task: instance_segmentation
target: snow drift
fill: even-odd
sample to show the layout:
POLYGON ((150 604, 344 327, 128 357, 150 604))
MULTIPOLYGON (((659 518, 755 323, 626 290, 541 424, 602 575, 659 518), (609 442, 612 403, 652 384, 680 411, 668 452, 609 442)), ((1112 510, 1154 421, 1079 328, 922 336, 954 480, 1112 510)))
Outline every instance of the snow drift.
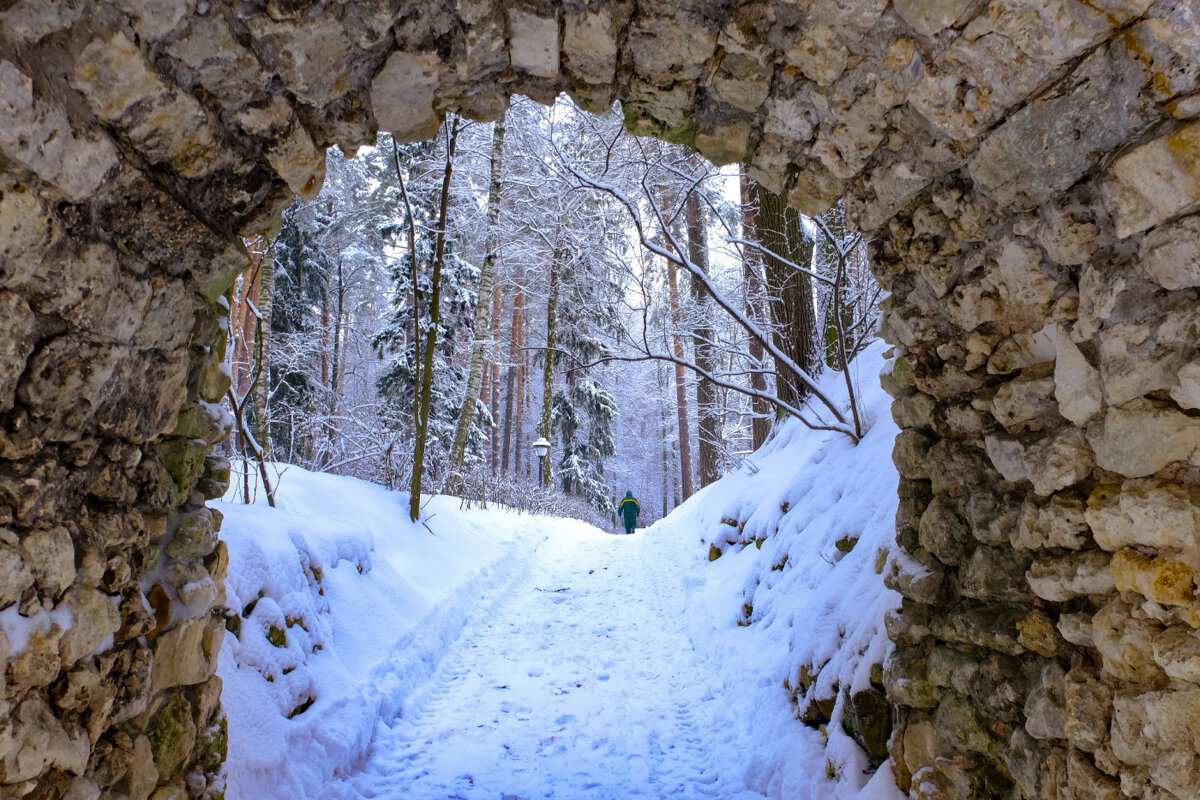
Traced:
MULTIPOLYGON (((287 467, 279 486, 278 508, 221 503, 231 560, 227 591, 229 630, 219 660, 230 733, 229 798, 320 797, 324 786, 364 764, 381 721, 391 723, 430 678, 460 632, 485 616, 523 576, 533 552, 566 522, 494 509, 462 511, 456 498, 434 498, 427 507, 428 529, 407 519, 407 496, 355 480, 287 467)), ((860 404, 872 427, 860 443, 788 421, 760 452, 645 532, 645 557, 656 560, 674 608, 689 609, 676 622, 711 666, 712 680, 746 718, 736 723, 750 737, 734 756, 721 759, 722 782, 771 798, 900 798, 889 769, 855 743, 866 738, 852 698, 878 693, 878 669, 890 650, 882 619, 900 600, 882 584, 893 550, 896 475, 889 456, 896 430, 888 415, 889 399, 877 385, 884 345, 876 344, 852 365, 862 385, 860 404)), ((827 393, 846 399, 840 374, 824 380, 827 393)), ((625 599, 614 587, 611 603, 625 599)))

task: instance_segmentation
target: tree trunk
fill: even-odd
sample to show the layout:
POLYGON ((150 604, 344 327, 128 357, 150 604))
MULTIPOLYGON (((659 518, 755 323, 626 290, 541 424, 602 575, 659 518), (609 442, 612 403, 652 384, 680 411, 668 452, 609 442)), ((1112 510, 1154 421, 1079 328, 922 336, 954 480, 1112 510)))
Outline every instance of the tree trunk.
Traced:
MULTIPOLYGON (((746 246, 743 250, 743 271, 745 283, 747 317, 762 330, 767 327, 767 316, 765 308, 765 289, 762 276, 762 259, 760 251, 755 248, 746 246)), ((743 209, 743 238, 749 241, 758 241, 757 222, 758 186, 743 173, 741 177, 741 198, 743 209)), ((755 451, 765 443, 770 432, 772 408, 764 397, 751 397, 752 423, 752 446, 755 451)), ((762 342, 754 337, 750 337, 749 350, 753 362, 750 383, 752 389, 758 392, 768 391, 765 369, 765 351, 762 342)))
POLYGON ((481 388, 486 344, 483 333, 490 329, 489 311, 496 257, 500 244, 498 233, 503 160, 503 146, 505 131, 504 117, 500 116, 493 127, 488 215, 485 246, 486 252, 481 269, 473 327, 474 339, 471 354, 468 383, 451 453, 451 462, 460 467, 464 463, 469 434, 481 388))
MULTIPOLYGON (((559 274, 561 253, 556 250, 551 261, 549 280, 550 284, 547 311, 547 334, 546 349, 544 354, 543 387, 543 403, 541 420, 538 434, 550 442, 553 397, 554 369, 557 359, 557 309, 559 297, 559 274)), ((551 476, 553 471, 549 457, 544 460, 544 468, 542 472, 542 484, 547 486, 552 484, 551 476)))
POLYGON ((499 345, 502 329, 503 300, 499 284, 493 286, 491 325, 491 340, 493 344, 492 356, 490 360, 487 380, 489 389, 488 394, 489 413, 492 421, 492 428, 489 439, 490 443, 490 474, 494 477, 498 474, 500 453, 499 446, 499 399, 500 387, 499 366, 497 362, 499 345))
MULTIPOLYGON (((835 278, 838 260, 837 249, 847 238, 844 207, 839 203, 820 215, 820 219, 836 241, 831 241, 822 233, 818 234, 818 258, 822 268, 828 272, 830 279, 835 278)), ((824 360, 827 365, 835 369, 840 369, 838 351, 838 323, 833 306, 832 292, 828 292, 824 306, 823 330, 824 360)), ((853 307, 841 310, 841 326, 848 329, 853 323, 853 307)))
MULTIPOLYGON (((811 278, 782 263, 773 254, 807 269, 812 261, 814 243, 804 234, 800 212, 787 206, 786 198, 758 186, 759 214, 757 221, 759 238, 765 248, 764 259, 775 345, 809 375, 819 372, 819 358, 816 343, 816 312, 811 278)), ((784 365, 776 363, 777 397, 794 407, 799 407, 808 393, 794 373, 784 365)))
MULTIPOLYGON (((672 452, 669 425, 669 416, 665 404, 660 402, 660 424, 662 436, 662 517, 666 517, 669 511, 669 502, 671 479, 671 460, 672 452)), ((658 386, 660 398, 666 396, 666 380, 662 369, 656 367, 656 379, 658 386)))
POLYGON ((514 435, 519 443, 518 429, 520 417, 521 389, 519 379, 521 370, 524 305, 523 277, 518 268, 514 280, 516 284, 513 305, 507 368, 505 381, 506 389, 505 394, 504 427, 501 451, 501 473, 508 474, 510 470, 510 454, 512 450, 514 435))
MULTIPOLYGON (((717 392, 711 381, 701 377, 696 381, 696 400, 698 424, 698 454, 700 487, 708 486, 720 477, 721 423, 717 406, 717 392)), ((695 364, 704 372, 711 375, 718 372, 716 350, 714 346, 714 329, 711 323, 713 314, 707 291, 699 278, 692 274, 690 285, 695 315, 693 328, 695 364)), ((685 217, 688 240, 689 260, 706 275, 709 270, 706 222, 700 198, 700 185, 687 196, 685 203, 685 217)))
POLYGON ((693 486, 687 394, 684 366, 681 362, 687 359, 680 330, 681 326, 680 297, 678 285, 677 266, 674 261, 668 259, 668 278, 671 315, 674 331, 672 336, 674 357, 678 360, 675 364, 675 384, 679 439, 679 456, 682 499, 686 500, 693 492, 693 486))
POLYGON ((421 390, 419 394, 419 408, 414 445, 413 472, 410 492, 410 519, 416 523, 420 515, 421 488, 432 393, 433 361, 440 316, 441 277, 444 264, 449 195, 455 148, 459 127, 456 120, 449 120, 446 124, 449 130, 439 211, 439 215, 429 308, 430 324, 425 343, 424 362, 421 378, 421 390))

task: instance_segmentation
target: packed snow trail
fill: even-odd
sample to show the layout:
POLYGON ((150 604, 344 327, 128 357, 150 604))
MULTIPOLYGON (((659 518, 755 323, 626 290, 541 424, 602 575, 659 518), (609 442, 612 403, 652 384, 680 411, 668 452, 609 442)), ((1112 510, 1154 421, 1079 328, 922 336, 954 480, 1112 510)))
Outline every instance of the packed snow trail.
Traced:
POLYGON ((647 536, 615 536, 573 525, 547 538, 533 555, 526 577, 453 643, 430 679, 408 699, 398 719, 381 720, 365 764, 322 792, 329 798, 462 798, 705 798, 762 797, 743 789, 740 765, 746 760, 746 709, 733 709, 721 690, 722 679, 694 648, 680 622, 685 610, 677 576, 665 575, 647 536))

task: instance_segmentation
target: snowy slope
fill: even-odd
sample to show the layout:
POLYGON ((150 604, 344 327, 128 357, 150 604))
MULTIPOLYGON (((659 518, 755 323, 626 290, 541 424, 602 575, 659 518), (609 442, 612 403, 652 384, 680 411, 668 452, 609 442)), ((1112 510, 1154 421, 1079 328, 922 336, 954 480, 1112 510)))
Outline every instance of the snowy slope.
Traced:
POLYGON ((431 674, 448 645, 471 618, 486 613, 490 600, 521 576, 529 554, 545 534, 547 520, 500 510, 461 511, 455 498, 434 498, 425 509, 431 531, 407 520, 407 497, 355 479, 313 473, 287 465, 278 486, 278 507, 216 503, 225 516, 222 533, 231 551, 226 604, 236 614, 221 650, 218 673, 224 681, 222 700, 229 720, 229 798, 319 797, 320 787, 338 770, 343 770, 365 755, 379 718, 393 716, 404 699, 431 674))
MULTIPOLYGON (((852 797, 900 797, 887 764, 875 773, 861 750, 838 724, 825 725, 829 737, 796 721, 795 694, 801 708, 811 701, 837 699, 831 715, 836 724, 845 713, 845 693, 870 689, 872 670, 891 650, 883 625, 884 614, 899 605, 899 595, 883 586, 883 577, 893 552, 897 477, 890 456, 897 429, 889 414, 890 399, 878 385, 885 344, 872 345, 852 364, 870 430, 856 447, 844 436, 811 430, 791 421, 743 467, 703 490, 648 531, 674 559, 689 565, 679 572, 695 612, 686 618, 696 645, 713 651, 715 672, 734 676, 742 691, 759 693, 753 727, 762 733, 761 746, 749 755, 746 784, 770 797, 801 798, 852 797), (858 539, 849 552, 841 552, 836 543, 845 537, 858 539), (824 779, 827 774, 838 777, 833 785, 824 779)), ((840 399, 847 395, 841 375, 826 375, 821 388, 840 399)))
MULTIPOLYGON (((230 800, 280 798, 498 797, 689 797, 899 800, 887 765, 876 771, 841 725, 848 693, 870 691, 873 669, 890 651, 882 618, 900 599, 882 585, 893 545, 896 477, 889 455, 896 432, 876 376, 884 365, 880 344, 855 361, 864 410, 873 426, 860 444, 790 422, 745 466, 702 491, 661 522, 634 537, 608 536, 577 521, 523 516, 500 510, 461 511, 453 498, 434 498, 426 508, 431 531, 407 521, 407 497, 363 482, 286 467, 279 488, 279 509, 220 503, 231 558, 227 603, 234 612, 219 661, 230 732, 229 793, 230 800), (820 700, 830 721, 819 729, 798 722, 797 710, 820 700)), ((838 375, 825 379, 828 394, 845 395, 838 375)))

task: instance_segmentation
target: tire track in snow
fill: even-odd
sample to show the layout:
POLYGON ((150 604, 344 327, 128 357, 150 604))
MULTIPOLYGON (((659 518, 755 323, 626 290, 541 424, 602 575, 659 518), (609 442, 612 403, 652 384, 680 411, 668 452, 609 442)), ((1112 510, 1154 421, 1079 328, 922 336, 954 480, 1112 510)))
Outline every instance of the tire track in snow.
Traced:
POLYGON ((398 718, 380 723, 369 757, 357 772, 328 787, 323 797, 358 799, 509 798, 734 798, 745 792, 736 767, 744 760, 741 732, 702 656, 695 652, 679 620, 683 601, 668 590, 677 583, 661 573, 661 563, 642 537, 613 536, 571 528, 551 535, 533 554, 526 577, 488 611, 467 626, 428 680, 408 697, 398 718))

